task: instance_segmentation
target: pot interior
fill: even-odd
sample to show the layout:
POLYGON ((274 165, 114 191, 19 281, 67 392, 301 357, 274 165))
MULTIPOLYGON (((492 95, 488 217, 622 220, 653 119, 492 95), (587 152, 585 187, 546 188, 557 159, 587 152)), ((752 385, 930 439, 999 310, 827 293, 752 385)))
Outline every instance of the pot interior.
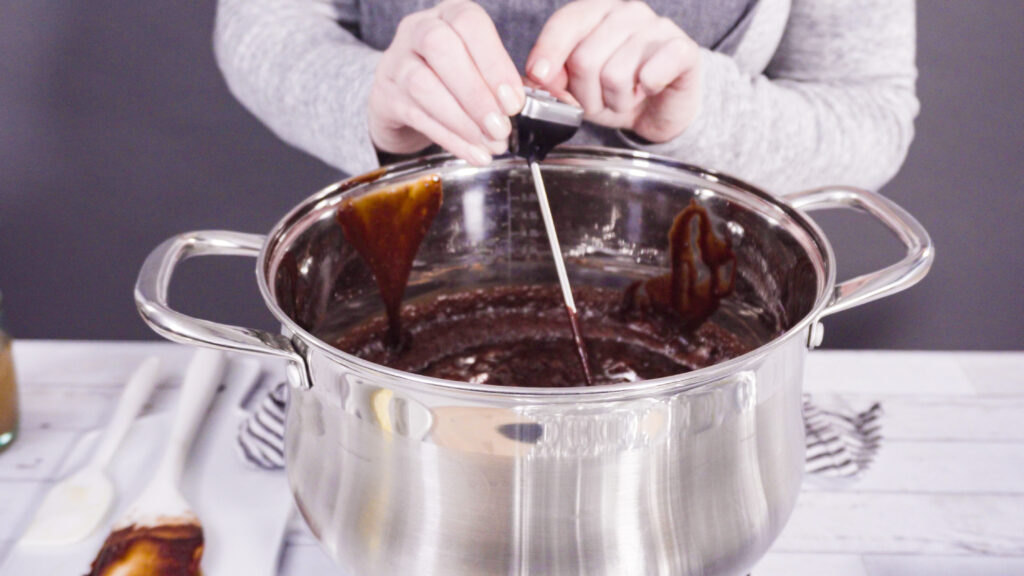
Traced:
MULTIPOLYGON (((740 338, 750 350, 759 347, 786 332, 812 312, 824 294, 828 280, 827 250, 819 234, 801 215, 766 194, 737 181, 671 162, 626 152, 568 149, 551 154, 542 167, 551 206, 573 289, 585 286, 622 290, 634 282, 665 274, 668 269, 668 234, 676 215, 694 199, 709 212, 717 236, 727 238, 736 256, 735 284, 710 318, 740 338)), ((334 215, 342 199, 405 184, 436 173, 442 179, 443 204, 417 254, 405 295, 404 302, 444 292, 508 285, 558 284, 527 164, 515 158, 503 158, 484 168, 470 167, 444 156, 412 163, 334 186, 300 205, 272 232, 261 264, 276 314, 282 314, 313 336, 329 344, 356 325, 385 311, 373 275, 356 250, 347 241, 334 215)))

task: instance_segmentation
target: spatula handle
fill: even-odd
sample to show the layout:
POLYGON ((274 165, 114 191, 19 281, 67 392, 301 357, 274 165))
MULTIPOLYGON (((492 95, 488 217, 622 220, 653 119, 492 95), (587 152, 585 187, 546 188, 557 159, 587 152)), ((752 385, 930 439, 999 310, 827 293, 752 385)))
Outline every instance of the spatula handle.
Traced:
POLYGON ((156 476, 169 480, 176 486, 180 481, 189 451, 223 376, 226 362, 224 353, 210 349, 199 349, 187 368, 170 437, 156 476))
POLYGON ((90 466, 98 470, 105 470, 110 463, 117 449, 121 444, 131 425, 137 417, 160 381, 161 364, 159 357, 148 357, 134 372, 129 379, 119 400, 113 416, 104 433, 100 444, 92 458, 90 466))

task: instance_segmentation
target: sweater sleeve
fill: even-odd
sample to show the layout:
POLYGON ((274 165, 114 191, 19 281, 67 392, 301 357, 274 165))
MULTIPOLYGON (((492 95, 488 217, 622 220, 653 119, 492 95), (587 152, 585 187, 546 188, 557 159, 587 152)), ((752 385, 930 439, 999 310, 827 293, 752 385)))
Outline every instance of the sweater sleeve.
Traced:
POLYGON ((913 121, 920 107, 915 94, 915 9, 913 0, 795 0, 779 47, 763 74, 745 73, 726 55, 703 50, 703 94, 701 107, 693 123, 677 138, 660 144, 642 144, 622 136, 632 146, 738 176, 779 194, 830 184, 849 184, 876 190, 894 176, 904 159, 913 136, 913 121))
POLYGON ((377 167, 378 163, 367 125, 367 103, 375 69, 381 53, 362 43, 351 31, 358 28, 358 9, 354 0, 218 0, 214 33, 214 52, 229 89, 244 106, 283 140, 350 174, 359 174, 377 167))

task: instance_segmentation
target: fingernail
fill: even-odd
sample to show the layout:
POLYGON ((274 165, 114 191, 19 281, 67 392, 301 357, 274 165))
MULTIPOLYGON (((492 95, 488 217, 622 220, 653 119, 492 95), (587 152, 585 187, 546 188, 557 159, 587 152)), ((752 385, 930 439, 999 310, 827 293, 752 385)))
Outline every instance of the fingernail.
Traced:
POLYGON ((523 98, 517 95, 513 89, 508 84, 501 84, 498 89, 498 97, 505 113, 510 116, 519 113, 522 106, 523 98))
POLYGON ((508 143, 507 139, 505 140, 496 140, 487 142, 486 146, 490 153, 494 155, 498 155, 502 154, 507 151, 508 147, 508 143))
POLYGON ((538 80, 544 81, 550 72, 550 64, 547 60, 542 58, 536 61, 531 70, 532 75, 538 80))
POLYGON ((472 163, 480 166, 489 164, 491 161, 491 156, 487 152, 480 148, 475 146, 469 147, 469 153, 472 163))
POLYGON ((492 138, 498 140, 508 137, 511 130, 511 124, 508 118, 492 112, 487 115, 484 120, 485 127, 492 138))

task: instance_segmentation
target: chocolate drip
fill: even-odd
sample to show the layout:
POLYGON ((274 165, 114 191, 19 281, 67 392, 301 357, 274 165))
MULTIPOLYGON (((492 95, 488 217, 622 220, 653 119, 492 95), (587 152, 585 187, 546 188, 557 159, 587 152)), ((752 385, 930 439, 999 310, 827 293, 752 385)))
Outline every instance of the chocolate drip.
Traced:
POLYGON ((442 190, 440 176, 432 175, 415 182, 344 200, 338 209, 336 217, 348 242, 357 250, 372 271, 383 299, 388 320, 388 344, 398 348, 402 339, 401 304, 415 256, 441 206, 442 190))

